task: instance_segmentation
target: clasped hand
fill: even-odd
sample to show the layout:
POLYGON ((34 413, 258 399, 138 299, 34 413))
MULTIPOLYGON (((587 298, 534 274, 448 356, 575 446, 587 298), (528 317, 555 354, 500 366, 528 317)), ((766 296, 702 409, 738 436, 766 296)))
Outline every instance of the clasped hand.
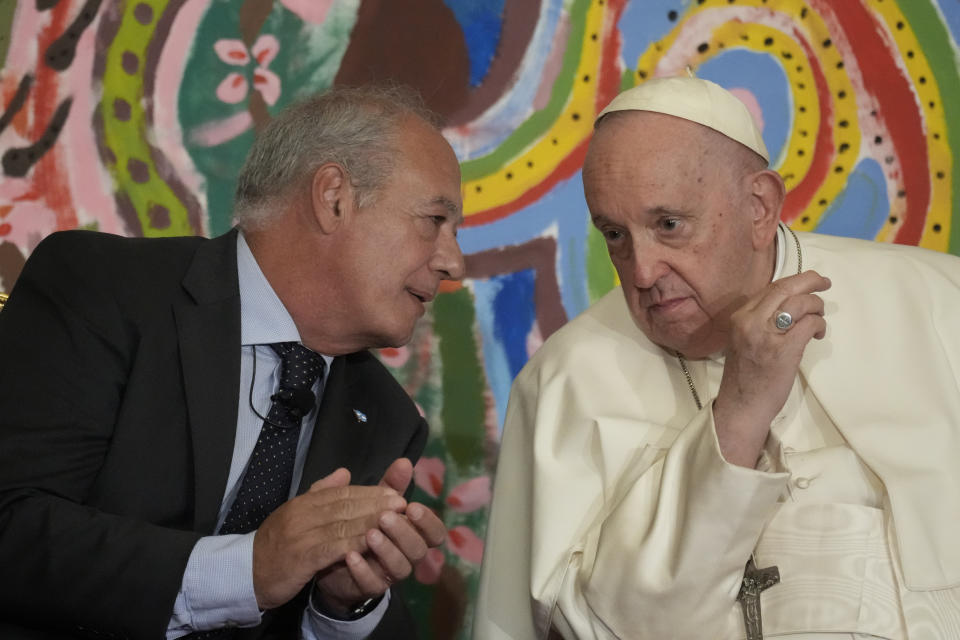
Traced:
POLYGON ((400 458, 390 465, 378 486, 350 486, 350 472, 343 467, 314 483, 308 492, 288 501, 267 517, 255 534, 253 556, 254 589, 260 609, 271 609, 286 603, 312 579, 328 610, 343 615, 359 602, 383 594, 393 582, 406 578, 428 549, 442 543, 446 535, 445 527, 436 514, 423 505, 406 502, 402 495, 412 479, 413 469, 410 460, 400 458))
POLYGON ((811 339, 822 339, 826 333, 823 299, 816 293, 830 289, 831 281, 812 270, 771 282, 732 314, 723 374, 713 410, 721 453, 729 463, 754 468, 765 441, 772 421, 784 405, 790 392, 805 348, 811 339), (775 323, 775 316, 782 311, 788 312, 794 321, 788 329, 779 329, 775 323))

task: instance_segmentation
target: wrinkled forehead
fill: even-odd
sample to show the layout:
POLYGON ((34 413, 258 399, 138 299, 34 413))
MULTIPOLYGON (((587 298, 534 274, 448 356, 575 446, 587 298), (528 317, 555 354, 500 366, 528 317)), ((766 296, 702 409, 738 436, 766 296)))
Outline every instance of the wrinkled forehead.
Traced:
POLYGON ((424 196, 447 209, 450 215, 462 220, 462 197, 460 164, 452 148, 441 132, 430 124, 418 118, 410 118, 399 131, 397 137, 398 155, 402 161, 394 169, 391 180, 397 182, 415 179, 421 181, 424 196))
POLYGON ((701 206, 706 200, 729 195, 743 183, 738 178, 745 167, 742 162, 744 153, 758 162, 763 161, 741 145, 706 127, 669 115, 646 112, 624 112, 612 115, 597 129, 591 141, 582 174, 587 203, 593 213, 616 208, 701 206))

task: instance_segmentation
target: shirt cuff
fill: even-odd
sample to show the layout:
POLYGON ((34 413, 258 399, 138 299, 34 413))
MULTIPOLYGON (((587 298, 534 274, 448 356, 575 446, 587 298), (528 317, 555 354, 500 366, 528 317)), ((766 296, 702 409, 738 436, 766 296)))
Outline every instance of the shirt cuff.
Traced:
POLYGON ((193 631, 229 627, 251 627, 260 623, 262 614, 258 607, 254 590, 252 566, 254 532, 241 535, 237 534, 203 537, 195 545, 188 560, 181 587, 176 599, 173 612, 166 636, 168 640, 172 640, 193 631))
POLYGON ((333 619, 320 613, 314 605, 313 600, 313 590, 311 588, 309 602, 302 617, 301 632, 302 640, 317 640, 329 638, 339 640, 360 640, 372 633, 384 616, 392 594, 389 589, 377 606, 364 616, 356 620, 346 621, 333 619))

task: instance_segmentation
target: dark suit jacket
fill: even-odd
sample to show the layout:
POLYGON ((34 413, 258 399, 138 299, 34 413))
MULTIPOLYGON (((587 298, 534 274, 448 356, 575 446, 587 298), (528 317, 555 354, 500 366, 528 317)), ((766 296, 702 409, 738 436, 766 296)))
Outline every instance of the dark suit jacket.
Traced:
MULTIPOLYGON (((38 246, 25 267, 0 318, 0 622, 0 637, 163 637, 190 552, 197 539, 213 532, 231 461, 238 409, 240 362, 239 294, 236 261, 236 231, 217 238, 128 239, 92 232, 64 232, 51 235, 38 246), (19 626, 57 630, 63 635, 33 635, 19 626)), ((419 457, 426 439, 426 425, 401 387, 371 354, 360 352, 333 360, 299 490, 341 465, 351 469, 354 483, 375 484, 395 457, 419 457), (367 423, 357 421, 353 409, 366 413, 367 423)), ((297 625, 303 595, 243 637, 283 636, 297 625)), ((412 638, 410 629, 386 629, 385 637, 412 638)), ((392 610, 380 627, 387 627, 398 614, 392 610)))

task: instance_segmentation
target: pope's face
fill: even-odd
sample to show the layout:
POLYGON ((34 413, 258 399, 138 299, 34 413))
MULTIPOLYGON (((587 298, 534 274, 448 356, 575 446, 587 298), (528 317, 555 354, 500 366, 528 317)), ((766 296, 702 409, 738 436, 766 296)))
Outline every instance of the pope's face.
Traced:
POLYGON ((722 351, 726 345, 730 315, 771 278, 772 263, 768 251, 757 248, 753 229, 748 180, 731 167, 734 159, 727 154, 735 143, 698 124, 661 114, 645 112, 623 112, 602 123, 592 141, 583 170, 584 190, 593 221, 605 238, 609 254, 619 276, 628 307, 636 324, 652 342, 695 359, 722 351))
POLYGON ((459 164, 450 146, 439 133, 418 119, 409 118, 401 128, 396 145, 398 150, 394 169, 385 183, 374 195, 373 202, 358 209, 339 241, 344 257, 339 274, 341 292, 338 303, 351 320, 351 331, 368 347, 400 346, 410 340, 416 320, 424 314, 426 303, 434 298, 441 279, 461 279, 464 273, 464 260, 456 239, 457 230, 462 220, 459 164))

